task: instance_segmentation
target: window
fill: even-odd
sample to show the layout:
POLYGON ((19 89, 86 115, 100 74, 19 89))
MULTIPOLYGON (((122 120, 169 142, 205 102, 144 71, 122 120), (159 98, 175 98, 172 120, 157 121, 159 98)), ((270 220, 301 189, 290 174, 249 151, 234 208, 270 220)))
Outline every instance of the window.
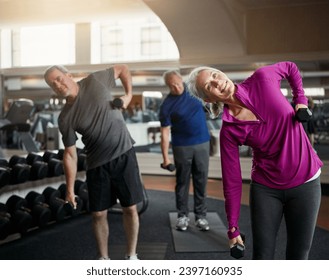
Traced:
POLYGON ((74 24, 65 24, 61 25, 38 26, 34 27, 25 27, 20 29, 20 39, 15 42, 20 44, 18 46, 14 46, 14 49, 17 49, 20 55, 15 66, 35 66, 40 65, 63 64, 75 64, 75 31, 74 24))
POLYGON ((117 61, 122 60, 124 56, 123 36, 123 32, 124 31, 119 28, 114 28, 114 29, 108 26, 103 26, 101 30, 101 57, 102 61, 117 61))
POLYGON ((161 21, 157 17, 153 18, 142 18, 120 19, 104 22, 93 22, 91 25, 91 47, 92 51, 91 56, 91 63, 109 63, 119 61, 124 61, 128 62, 141 61, 168 60, 179 59, 179 54, 178 49, 171 35, 161 21))
POLYGON ((323 96, 321 97, 325 96, 325 92, 324 88, 304 88, 305 94, 307 96, 323 96))
POLYGON ((0 33, 1 50, 0 55, 0 67, 3 68, 10 68, 12 65, 12 37, 11 30, 9 29, 2 29, 0 33))
POLYGON ((157 27, 145 27, 141 29, 141 55, 144 56, 157 56, 161 55, 161 30, 159 26, 157 27))

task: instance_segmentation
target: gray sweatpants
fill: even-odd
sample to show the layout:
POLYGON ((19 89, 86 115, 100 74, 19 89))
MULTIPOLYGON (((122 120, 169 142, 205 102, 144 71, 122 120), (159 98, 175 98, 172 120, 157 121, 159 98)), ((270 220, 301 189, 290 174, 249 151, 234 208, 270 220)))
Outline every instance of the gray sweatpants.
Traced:
POLYGON ((192 175, 195 219, 204 218, 206 215, 207 210, 206 205, 206 187, 208 178, 209 158, 209 142, 196 145, 173 147, 173 152, 176 169, 176 185, 175 189, 176 199, 176 206, 178 213, 178 217, 188 216, 189 212, 188 201, 191 174, 192 175))

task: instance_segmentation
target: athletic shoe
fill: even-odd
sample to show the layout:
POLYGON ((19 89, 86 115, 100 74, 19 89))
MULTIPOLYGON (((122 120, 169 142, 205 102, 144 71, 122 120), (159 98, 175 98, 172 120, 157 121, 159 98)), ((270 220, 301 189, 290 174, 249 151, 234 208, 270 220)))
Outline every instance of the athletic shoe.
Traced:
POLYGON ((125 256, 125 260, 140 260, 137 255, 138 254, 131 256, 125 256))
POLYGON ((187 229, 189 221, 189 220, 190 219, 185 216, 181 217, 180 216, 177 220, 176 227, 177 230, 184 231, 187 229))
POLYGON ((98 260, 110 260, 110 258, 108 257, 102 257, 98 258, 98 260))
POLYGON ((204 218, 202 218, 198 219, 195 223, 195 225, 199 230, 204 231, 208 231, 210 229, 208 221, 204 218))

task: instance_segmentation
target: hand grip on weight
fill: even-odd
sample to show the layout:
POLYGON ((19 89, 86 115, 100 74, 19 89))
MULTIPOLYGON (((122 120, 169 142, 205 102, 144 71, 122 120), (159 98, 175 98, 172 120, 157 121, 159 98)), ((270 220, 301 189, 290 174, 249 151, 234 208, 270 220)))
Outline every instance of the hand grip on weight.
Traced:
POLYGON ((302 108, 298 109, 295 115, 296 120, 300 122, 306 122, 310 120, 312 116, 312 112, 307 108, 302 108))
POLYGON ((167 170, 171 172, 175 171, 176 167, 175 169, 175 165, 170 163, 171 164, 165 165, 162 163, 160 165, 161 168, 167 170))
POLYGON ((121 109, 123 108, 123 100, 120 98, 114 98, 110 103, 112 107, 112 108, 121 109))
MULTIPOLYGON (((230 252, 231 256, 236 259, 239 259, 243 257, 244 255, 245 250, 245 246, 239 243, 236 243, 231 247, 230 252)), ((240 234, 243 241, 244 243, 245 241, 245 236, 244 234, 240 234)))

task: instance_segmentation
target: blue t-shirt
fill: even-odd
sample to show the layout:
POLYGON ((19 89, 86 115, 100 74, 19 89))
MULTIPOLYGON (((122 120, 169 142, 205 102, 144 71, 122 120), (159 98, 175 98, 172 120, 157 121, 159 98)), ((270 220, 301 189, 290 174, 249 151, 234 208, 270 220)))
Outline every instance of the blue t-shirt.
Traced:
POLYGON ((210 137, 208 128, 206 122, 206 116, 201 102, 189 94, 186 90, 180 95, 169 94, 163 101, 160 108, 159 118, 161 123, 161 127, 171 126, 171 141, 173 146, 187 146, 200 144, 209 141, 210 137))

